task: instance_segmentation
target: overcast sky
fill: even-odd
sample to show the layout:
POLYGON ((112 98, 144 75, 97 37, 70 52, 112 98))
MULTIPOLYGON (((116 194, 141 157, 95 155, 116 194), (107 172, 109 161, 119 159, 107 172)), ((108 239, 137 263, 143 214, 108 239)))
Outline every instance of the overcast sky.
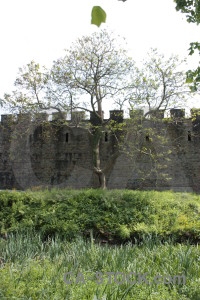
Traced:
MULTIPOLYGON (((141 1, 135 0, 128 0, 125 2, 114 0, 38 0, 0 0, 0 28, 1 32, 0 39, 1 43, 0 48, 0 98, 6 92, 8 93, 12 91, 14 82, 19 68, 33 60, 43 65, 50 67, 53 60, 64 54, 64 48, 69 47, 72 41, 84 34, 89 34, 100 29, 95 26, 90 24, 91 18, 91 10, 93 5, 99 5, 107 12, 107 23, 100 28, 108 28, 127 38, 129 52, 136 62, 144 58, 146 53, 150 47, 156 48, 167 56, 173 53, 180 55, 181 58, 188 56, 189 43, 193 41, 200 41, 200 28, 193 24, 188 24, 184 15, 180 13, 176 12, 173 0, 145 0, 141 1)), ((199 59, 196 55, 188 60, 188 68, 192 68, 198 64, 199 59)))

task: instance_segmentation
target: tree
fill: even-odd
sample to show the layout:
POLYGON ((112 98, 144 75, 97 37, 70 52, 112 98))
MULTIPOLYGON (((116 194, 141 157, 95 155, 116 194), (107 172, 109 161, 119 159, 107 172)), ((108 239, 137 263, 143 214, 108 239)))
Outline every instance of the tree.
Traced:
MULTIPOLYGON (((106 181, 105 174, 110 165, 113 164, 116 158, 119 154, 117 151, 112 155, 106 165, 102 166, 100 157, 101 157, 100 141, 106 128, 107 123, 104 119, 103 114, 103 102, 110 101, 112 97, 120 98, 120 97, 124 98, 129 88, 130 82, 130 75, 134 76, 136 69, 133 60, 127 57, 126 51, 117 47, 115 41, 107 31, 101 31, 90 36, 86 36, 80 39, 67 51, 67 55, 54 63, 51 73, 51 77, 56 88, 65 98, 65 93, 66 87, 69 87, 74 93, 85 97, 88 96, 87 101, 81 102, 74 99, 72 105, 74 110, 80 109, 93 114, 99 122, 92 129, 88 129, 93 141, 93 153, 94 171, 99 179, 100 187, 105 188, 106 186, 106 181)), ((114 131, 116 124, 113 124, 112 128, 114 133, 114 131)))
POLYGON ((174 1, 176 4, 176 10, 186 14, 187 21, 190 23, 195 23, 198 25, 200 22, 200 1, 198 0, 174 0, 174 1))
MULTIPOLYGON (((174 154, 176 156, 176 147, 177 131, 179 134, 178 138, 181 139, 183 125, 179 117, 175 123, 171 119, 171 126, 168 121, 164 119, 164 115, 170 107, 176 108, 183 107, 183 103, 192 95, 189 86, 185 81, 186 77, 185 73, 181 70, 181 64, 184 62, 179 60, 177 56, 173 55, 167 59, 163 55, 158 53, 157 49, 152 49, 148 54, 148 58, 143 62, 143 66, 140 70, 138 77, 137 86, 130 90, 131 96, 127 101, 129 105, 133 110, 131 119, 126 121, 127 130, 126 137, 127 142, 123 144, 124 149, 124 153, 127 153, 141 181, 139 184, 142 187, 145 181, 150 181, 154 180, 156 185, 158 180, 162 180, 166 182, 170 180, 170 176, 167 167, 170 162, 170 155, 173 148, 174 154), (136 108, 145 109, 144 117, 141 117, 141 111, 136 108), (140 168, 145 164, 145 168, 140 168)), ((115 101, 119 108, 125 104, 122 99, 115 101)), ((131 176, 135 176, 134 171, 131 176)))
MULTIPOLYGON (((176 10, 186 14, 187 21, 190 23, 196 23, 198 26, 200 22, 200 1, 198 0, 173 0, 176 4, 176 10)), ((95 24, 99 27, 101 24, 106 22, 106 12, 99 6, 95 6, 92 8, 91 19, 91 24, 95 24)), ((199 66, 194 70, 188 70, 187 74, 186 72, 187 78, 186 77, 187 83, 193 83, 193 85, 190 85, 190 88, 193 92, 198 90, 198 88, 200 80, 200 68, 199 66)), ((195 50, 199 51, 199 55, 200 53, 200 43, 198 42, 191 42, 190 45, 189 51, 189 55, 192 55, 195 51, 195 50)), ((125 2, 127 0, 117 0, 125 2)))
MULTIPOLYGON (((125 107, 132 108, 149 106, 145 116, 154 116, 162 110, 166 110, 171 104, 182 100, 184 94, 189 91, 184 88, 184 75, 177 68, 177 58, 173 57, 164 61, 164 57, 153 50, 148 61, 144 65, 144 69, 139 71, 132 59, 128 57, 126 51, 116 46, 116 40, 106 30, 80 38, 66 51, 66 55, 54 62, 51 70, 40 69, 38 64, 32 62, 25 68, 20 69, 20 73, 15 83, 17 90, 11 95, 5 95, 5 101, 16 111, 37 113, 48 109, 55 110, 61 114, 68 112, 84 111, 91 114, 95 122, 82 126, 77 118, 75 124, 66 124, 70 126, 78 126, 87 131, 91 141, 91 150, 93 157, 93 170, 101 188, 106 188, 106 176, 115 164, 117 158, 123 153, 131 157, 136 163, 138 155, 142 154, 149 158, 154 165, 164 152, 157 152, 152 147, 148 149, 143 145, 141 117, 121 123, 113 120, 105 120, 103 113, 107 102, 114 100, 121 110, 125 107), (102 162, 102 140, 108 131, 112 137, 114 147, 106 162, 102 162)), ((158 141, 163 146, 163 138, 158 141)))
POLYGON ((137 83, 137 89, 134 89, 135 93, 134 92, 132 98, 130 101, 130 105, 135 104, 149 107, 145 115, 151 115, 157 111, 161 110, 161 109, 165 111, 169 108, 173 106, 177 107, 184 104, 182 103, 187 99, 187 95, 191 95, 189 85, 185 83, 186 77, 185 73, 181 69, 181 65, 185 62, 179 60, 178 56, 172 55, 167 59, 165 58, 163 54, 159 54, 157 49, 151 49, 147 56, 148 58, 143 61, 143 66, 140 70, 140 75, 137 77, 140 78, 140 82, 137 83))
MULTIPOLYGON (((200 22, 200 1, 198 0, 173 0, 176 4, 176 10, 186 14, 187 21, 190 23, 196 23, 198 26, 200 22)), ((190 86, 192 91, 197 91, 199 86, 200 78, 200 66, 199 66, 194 70, 188 70, 187 75, 187 82, 190 83, 194 83, 190 86)), ((190 45, 189 51, 189 55, 192 55, 195 51, 195 50, 199 51, 199 55, 200 53, 200 43, 198 42, 191 42, 190 45)))
MULTIPOLYGON (((19 73, 17 78, 14 84, 17 89, 11 94, 4 94, 4 106, 8 105, 12 112, 30 112, 36 113, 48 109, 54 109, 61 113, 63 110, 67 110, 69 106, 68 102, 59 94, 59 91, 55 90, 52 86, 50 71, 44 67, 40 67, 38 64, 32 61, 22 68, 19 69, 19 73)), ((72 96, 72 91, 68 90, 68 91, 65 90, 65 96, 68 92, 68 98, 69 102, 72 96)))
MULTIPOLYGON (((138 72, 132 59, 127 56, 126 50, 118 49, 115 39, 106 31, 102 31, 89 36, 85 36, 77 40, 66 53, 65 57, 61 58, 54 62, 52 69, 49 71, 45 70, 41 71, 38 64, 32 62, 24 69, 20 69, 20 74, 15 83, 17 90, 13 95, 5 95, 5 101, 11 105, 13 109, 25 112, 30 111, 36 112, 49 109, 56 109, 61 115, 63 111, 82 110, 92 114, 97 120, 96 126, 85 128, 90 135, 92 140, 93 164, 93 169, 99 180, 100 187, 106 188, 106 180, 105 176, 106 172, 119 154, 118 150, 112 155, 106 165, 102 166, 101 159, 101 139, 108 125, 103 116, 103 105, 114 97, 117 98, 130 98, 126 95, 130 86, 130 79, 138 72)), ((111 126, 117 142, 118 141, 116 132, 119 130, 116 123, 111 126)))

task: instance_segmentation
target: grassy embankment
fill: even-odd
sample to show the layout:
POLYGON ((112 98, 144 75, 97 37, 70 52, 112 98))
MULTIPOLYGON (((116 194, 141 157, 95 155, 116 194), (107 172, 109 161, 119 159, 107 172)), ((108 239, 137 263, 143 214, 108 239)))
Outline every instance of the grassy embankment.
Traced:
POLYGON ((40 192, 4 192, 0 193, 0 225, 2 237, 0 241, 0 277, 0 299, 96 299, 127 299, 200 299, 199 277, 200 273, 199 266, 200 252, 197 244, 200 238, 200 195, 166 192, 111 191, 89 190, 82 191, 64 190, 53 190, 40 192), (123 275, 112 276, 110 285, 109 277, 105 272, 119 272, 127 275, 130 272, 145 274, 149 285, 144 280, 140 282, 139 275, 132 278, 135 283, 127 282, 127 276, 123 284, 117 284, 123 279, 123 275), (69 271, 73 272, 71 285, 64 283, 64 274, 69 271), (186 279, 186 284, 179 284, 173 280, 175 275, 184 275, 186 279), (102 272, 102 280, 98 285, 95 273, 102 272), (78 272, 83 275, 85 283, 81 282, 81 278, 76 282, 78 272), (156 274, 161 276, 159 285, 154 282, 156 274), (112 244, 116 242, 125 244, 122 246, 112 244), (113 245, 105 244, 106 240, 113 245), (83 237, 89 237, 86 242, 83 237), (6 232, 8 238, 3 237, 6 232))

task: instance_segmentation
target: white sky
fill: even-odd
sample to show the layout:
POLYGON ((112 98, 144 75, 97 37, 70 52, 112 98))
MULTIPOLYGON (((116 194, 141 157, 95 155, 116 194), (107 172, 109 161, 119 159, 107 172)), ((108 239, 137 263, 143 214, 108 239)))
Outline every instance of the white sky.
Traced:
MULTIPOLYGON (((188 50, 190 42, 200 41, 199 29, 196 25, 187 23, 184 15, 180 13, 176 12, 173 0, 128 0, 124 2, 113 0, 11 0, 0 0, 0 42, 0 99, 6 91, 6 93, 11 92, 19 68, 33 60, 43 65, 50 67, 53 60, 56 59, 64 54, 63 49, 69 47, 72 41, 84 34, 88 34, 100 30, 97 26, 90 24, 91 16, 91 10, 94 5, 99 5, 107 12, 107 20, 106 24, 99 28, 108 28, 125 37, 126 37, 131 55, 136 62, 144 58, 146 53, 150 47, 158 48, 159 52, 169 55, 173 53, 180 55, 181 58, 188 57, 188 50)), ((188 69, 197 66, 199 59, 198 54, 188 59, 188 69)), ((196 107, 200 106, 197 102, 196 107)))

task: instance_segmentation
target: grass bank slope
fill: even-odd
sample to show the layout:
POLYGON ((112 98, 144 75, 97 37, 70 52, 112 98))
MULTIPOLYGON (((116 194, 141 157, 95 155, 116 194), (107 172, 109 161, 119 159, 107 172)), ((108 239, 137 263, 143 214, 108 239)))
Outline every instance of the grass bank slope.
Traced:
POLYGON ((41 234, 42 238, 53 237, 57 235, 61 238, 67 238, 69 241, 81 235, 87 237, 92 233, 94 238, 112 242, 135 241, 142 240, 148 236, 155 237, 164 240, 171 238, 178 242, 182 242, 189 240, 195 243, 200 240, 200 196, 195 194, 183 193, 148 191, 112 190, 105 191, 101 190, 86 190, 52 189, 54 190, 17 192, 17 191, 10 192, 6 191, 0 192, 0 231, 2 235, 30 229, 32 229, 41 234))

